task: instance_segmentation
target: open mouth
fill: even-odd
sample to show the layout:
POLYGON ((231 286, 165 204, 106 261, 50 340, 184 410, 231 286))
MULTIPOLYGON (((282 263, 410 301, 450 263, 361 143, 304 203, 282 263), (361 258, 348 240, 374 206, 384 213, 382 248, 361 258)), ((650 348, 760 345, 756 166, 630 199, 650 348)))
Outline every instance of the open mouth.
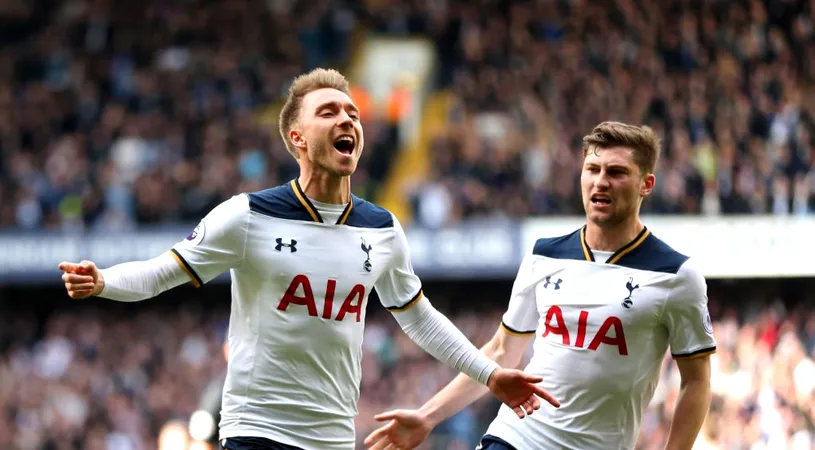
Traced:
POLYGON ((610 205, 611 201, 608 197, 595 195, 597 196, 592 196, 591 199, 592 204, 599 205, 610 205))
POLYGON ((353 137, 348 135, 344 135, 337 138, 334 142, 334 146, 337 151, 346 155, 352 155, 355 145, 355 141, 353 137))

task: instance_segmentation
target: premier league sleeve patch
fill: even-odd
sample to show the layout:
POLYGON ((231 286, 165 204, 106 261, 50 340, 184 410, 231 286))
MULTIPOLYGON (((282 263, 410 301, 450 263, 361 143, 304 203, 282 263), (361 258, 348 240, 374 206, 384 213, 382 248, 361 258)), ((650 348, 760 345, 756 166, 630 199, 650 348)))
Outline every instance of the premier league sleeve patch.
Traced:
POLYGON ((714 331, 713 330, 712 321, 709 312, 705 311, 705 316, 703 320, 703 325, 705 330, 708 334, 713 335, 714 331))
POLYGON ((201 243, 204 237, 205 233, 205 224, 202 220, 192 231, 185 239, 189 245, 193 246, 197 245, 201 243))

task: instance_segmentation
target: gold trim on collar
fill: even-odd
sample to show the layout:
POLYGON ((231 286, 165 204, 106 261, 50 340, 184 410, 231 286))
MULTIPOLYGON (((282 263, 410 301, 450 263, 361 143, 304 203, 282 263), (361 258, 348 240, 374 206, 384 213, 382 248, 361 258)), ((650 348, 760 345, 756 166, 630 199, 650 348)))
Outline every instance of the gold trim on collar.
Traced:
POLYGON ((309 201, 305 195, 301 190, 299 184, 296 179, 290 182, 292 188, 296 196, 302 205, 306 210, 315 222, 321 223, 323 222, 321 217, 317 211, 309 201))

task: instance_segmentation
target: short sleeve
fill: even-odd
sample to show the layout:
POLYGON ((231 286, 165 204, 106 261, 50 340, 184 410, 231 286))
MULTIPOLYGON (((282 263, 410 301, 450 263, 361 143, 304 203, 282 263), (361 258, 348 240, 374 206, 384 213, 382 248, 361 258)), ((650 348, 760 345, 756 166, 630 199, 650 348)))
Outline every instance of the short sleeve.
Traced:
POLYGON ((504 329, 512 334, 532 334, 536 331, 539 319, 539 315, 537 311, 533 275, 534 264, 537 256, 528 253, 523 259, 514 282, 507 310, 503 316, 501 325, 504 329))
POLYGON ((393 230, 394 234, 391 259, 388 270, 384 272, 376 282, 375 286, 382 305, 391 312, 399 312, 407 310, 422 298, 422 285, 420 280, 413 270, 407 238, 398 220, 394 216, 393 221, 393 230))
POLYGON ((669 341, 671 354, 675 358, 685 358, 702 356, 714 353, 716 348, 711 319, 708 310, 707 286, 704 278, 700 271, 694 267, 693 263, 690 259, 677 272, 675 283, 668 296, 663 312, 663 323, 669 332, 669 341))
POLYGON ((236 195, 213 208, 187 237, 173 246, 171 252, 179 264, 190 277, 193 284, 199 286, 209 281, 227 270, 235 268, 242 263, 245 253, 249 216, 249 204, 247 195, 236 195))

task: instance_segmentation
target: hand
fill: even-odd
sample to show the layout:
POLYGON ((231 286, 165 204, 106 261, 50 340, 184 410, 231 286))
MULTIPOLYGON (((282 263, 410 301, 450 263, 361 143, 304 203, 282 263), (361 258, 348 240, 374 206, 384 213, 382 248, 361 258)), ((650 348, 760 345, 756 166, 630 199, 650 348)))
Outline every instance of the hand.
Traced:
POLYGON ((518 370, 499 368, 493 372, 488 382, 489 389, 496 397, 515 411, 520 419, 540 408, 541 404, 538 397, 542 398, 555 407, 559 407, 560 403, 548 392, 536 384, 543 381, 543 377, 528 374, 518 370))
POLYGON ((69 296, 74 299, 83 299, 101 293, 104 286, 104 280, 99 270, 93 262, 83 260, 80 264, 65 262, 60 263, 59 268, 63 273, 62 278, 69 296))
POLYGON ((415 448, 427 438, 433 427, 430 420, 416 410, 394 410, 374 416, 377 421, 391 421, 386 425, 382 426, 373 432, 364 440, 364 444, 371 450, 410 450, 415 448))

